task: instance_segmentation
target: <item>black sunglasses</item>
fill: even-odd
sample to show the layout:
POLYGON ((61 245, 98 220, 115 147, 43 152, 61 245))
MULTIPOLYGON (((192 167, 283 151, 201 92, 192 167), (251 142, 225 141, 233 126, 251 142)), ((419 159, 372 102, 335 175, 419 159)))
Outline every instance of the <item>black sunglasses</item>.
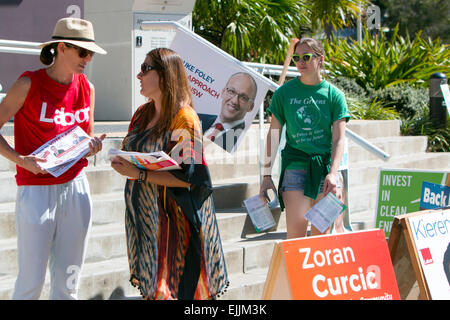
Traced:
POLYGON ((80 58, 84 58, 88 56, 89 54, 92 58, 94 56, 94 52, 84 48, 68 43, 64 43, 67 47, 75 49, 78 51, 78 54, 80 58))
POLYGON ((159 67, 156 67, 148 64, 144 62, 144 63, 141 64, 141 71, 143 75, 144 75, 151 70, 159 70, 159 67))

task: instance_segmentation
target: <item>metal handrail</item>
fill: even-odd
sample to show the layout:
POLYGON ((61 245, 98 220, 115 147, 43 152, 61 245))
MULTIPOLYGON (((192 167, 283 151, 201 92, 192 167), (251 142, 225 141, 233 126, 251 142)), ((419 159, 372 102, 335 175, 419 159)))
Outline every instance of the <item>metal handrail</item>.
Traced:
POLYGON ((37 42, 23 41, 10 40, 0 39, 0 46, 6 46, 21 47, 38 48, 36 47, 42 43, 37 42))
POLYGON ((3 89, 1 83, 0 86, 0 103, 6 95, 7 94, 3 94, 1 93, 2 89, 3 89))
POLYGON ((41 49, 36 47, 41 43, 37 42, 22 41, 8 40, 0 39, 0 53, 24 54, 35 55, 40 55, 41 49))
MULTIPOLYGON (((251 62, 244 62, 244 64, 252 68, 258 69, 282 71, 283 69, 283 65, 279 65, 267 64, 251 62)), ((289 66, 287 71, 299 73, 296 67, 292 66, 289 66)))
MULTIPOLYGON (((248 62, 244 62, 245 65, 257 71, 258 72, 267 76, 279 76, 281 75, 283 70, 283 66, 279 65, 264 64, 258 63, 248 62)), ((286 76, 291 78, 299 76, 300 74, 296 68, 297 67, 288 67, 287 71, 286 76)))

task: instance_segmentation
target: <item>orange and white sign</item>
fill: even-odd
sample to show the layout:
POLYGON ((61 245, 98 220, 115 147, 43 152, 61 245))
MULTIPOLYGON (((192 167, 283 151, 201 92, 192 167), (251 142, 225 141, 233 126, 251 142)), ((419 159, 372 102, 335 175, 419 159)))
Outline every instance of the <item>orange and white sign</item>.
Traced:
POLYGON ((371 299, 396 300, 400 298, 395 276, 385 236, 381 229, 340 234, 311 237, 282 241, 276 245, 272 259, 262 299, 292 299, 297 300, 336 299, 371 299))

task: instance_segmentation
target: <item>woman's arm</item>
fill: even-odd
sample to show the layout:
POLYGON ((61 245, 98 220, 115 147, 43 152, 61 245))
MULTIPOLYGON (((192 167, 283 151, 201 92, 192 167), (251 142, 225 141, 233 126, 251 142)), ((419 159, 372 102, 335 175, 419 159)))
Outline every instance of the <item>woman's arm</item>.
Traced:
POLYGON ((106 138, 106 134, 103 134, 99 137, 95 137, 94 134, 94 120, 95 98, 95 88, 93 84, 89 82, 90 88, 91 88, 90 97, 90 113, 89 122, 88 135, 92 137, 92 139, 89 144, 89 151, 87 155, 84 157, 88 157, 94 155, 102 150, 102 141, 106 138))
POLYGON ((281 134, 282 126, 275 116, 272 117, 269 130, 267 135, 266 142, 266 149, 264 160, 263 181, 262 179, 260 190, 260 196, 264 199, 268 189, 272 189, 276 194, 276 188, 271 177, 272 166, 274 162, 278 149, 279 143, 281 138, 281 134))
MULTIPOLYGON (((146 171, 146 177, 145 181, 149 183, 171 187, 177 187, 186 188, 190 186, 190 184, 179 179, 174 176, 170 173, 165 171, 158 172, 154 171, 146 171)), ((126 160, 118 156, 111 160, 111 164, 112 168, 122 175, 134 179, 138 179, 140 171, 136 166, 126 160)))
POLYGON ((346 121, 345 117, 334 122, 332 126, 332 148, 330 169, 329 174, 325 177, 324 186, 324 194, 327 194, 329 192, 336 194, 336 190, 337 180, 336 176, 338 172, 340 164, 344 151, 345 135, 346 121))
MULTIPOLYGON (((31 79, 27 77, 20 77, 9 90, 7 95, 4 98, 0 104, 0 130, 4 124, 10 120, 22 107, 24 103, 31 85, 31 79)), ((47 160, 33 156, 25 156, 21 155, 14 150, 4 138, 1 134, 0 136, 0 154, 9 160, 15 163, 21 167, 34 173, 35 174, 47 172, 38 165, 38 162, 44 162, 47 160)))

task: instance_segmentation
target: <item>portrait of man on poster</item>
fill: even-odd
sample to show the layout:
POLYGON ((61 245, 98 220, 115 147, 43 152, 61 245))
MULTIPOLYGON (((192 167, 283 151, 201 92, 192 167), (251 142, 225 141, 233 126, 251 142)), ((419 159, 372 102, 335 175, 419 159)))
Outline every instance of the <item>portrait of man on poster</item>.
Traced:
POLYGON ((198 114, 202 124, 202 129, 204 136, 217 144, 230 153, 236 144, 239 137, 245 129, 246 124, 244 119, 247 114, 253 110, 255 98, 257 93, 257 85, 255 80, 249 73, 243 72, 238 72, 231 75, 221 93, 221 108, 219 114, 198 114))

